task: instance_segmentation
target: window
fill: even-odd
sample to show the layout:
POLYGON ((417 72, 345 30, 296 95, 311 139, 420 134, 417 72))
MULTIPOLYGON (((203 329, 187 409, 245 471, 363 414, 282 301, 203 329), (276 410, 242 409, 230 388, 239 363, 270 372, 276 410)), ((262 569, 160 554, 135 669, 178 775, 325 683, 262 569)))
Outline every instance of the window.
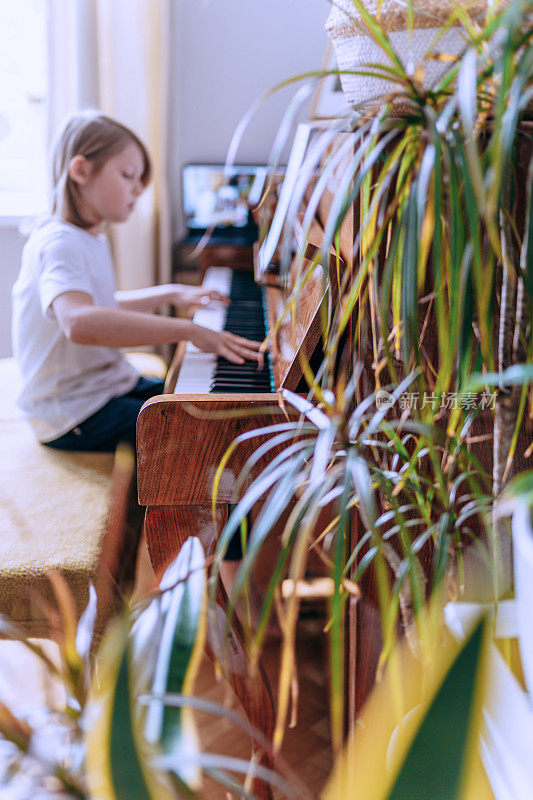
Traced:
POLYGON ((0 216, 24 216, 43 209, 46 204, 47 180, 47 63, 46 40, 46 0, 0 0, 0 73, 2 84, 0 96, 0 216))

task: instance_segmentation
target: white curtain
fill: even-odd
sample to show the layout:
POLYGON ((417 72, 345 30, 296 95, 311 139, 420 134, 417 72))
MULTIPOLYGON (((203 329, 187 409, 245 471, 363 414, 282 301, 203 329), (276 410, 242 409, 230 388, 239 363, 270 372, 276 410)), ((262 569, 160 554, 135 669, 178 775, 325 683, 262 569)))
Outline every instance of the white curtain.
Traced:
POLYGON ((153 178, 128 222, 114 227, 111 238, 117 271, 117 282, 120 289, 136 288, 170 280, 170 208, 167 181, 167 138, 169 111, 169 60, 170 0, 49 0, 49 132, 51 137, 66 115, 75 110, 88 107, 96 107, 132 128, 147 145, 153 160, 153 178))

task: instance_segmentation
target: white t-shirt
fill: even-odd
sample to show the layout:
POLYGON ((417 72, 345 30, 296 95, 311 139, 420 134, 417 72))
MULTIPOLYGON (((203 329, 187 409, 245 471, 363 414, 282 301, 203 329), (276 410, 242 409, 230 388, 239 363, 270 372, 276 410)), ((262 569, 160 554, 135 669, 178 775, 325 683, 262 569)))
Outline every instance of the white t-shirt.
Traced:
POLYGON ((113 265, 107 239, 102 235, 95 236, 82 229, 56 218, 49 218, 32 232, 23 250, 20 274, 12 290, 13 317, 12 330, 13 349, 22 375, 23 387, 17 402, 29 419, 39 440, 45 442, 58 438, 104 406, 110 399, 127 393, 136 385, 139 375, 117 348, 73 344, 62 332, 51 306, 56 297, 68 291, 80 291, 89 294, 97 306, 116 307, 113 265))

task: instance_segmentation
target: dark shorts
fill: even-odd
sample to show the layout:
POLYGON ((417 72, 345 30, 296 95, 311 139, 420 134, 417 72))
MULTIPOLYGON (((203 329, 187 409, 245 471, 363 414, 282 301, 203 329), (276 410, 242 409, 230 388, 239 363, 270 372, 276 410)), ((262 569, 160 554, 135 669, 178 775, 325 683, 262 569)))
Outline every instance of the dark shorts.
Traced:
POLYGON ((136 424, 139 411, 146 400, 163 393, 164 386, 163 382, 141 377, 133 390, 122 396, 113 398, 98 411, 76 426, 70 431, 55 440, 46 443, 47 446, 63 450, 82 451, 114 452, 119 442, 125 442, 131 445, 134 450, 136 446, 136 424))

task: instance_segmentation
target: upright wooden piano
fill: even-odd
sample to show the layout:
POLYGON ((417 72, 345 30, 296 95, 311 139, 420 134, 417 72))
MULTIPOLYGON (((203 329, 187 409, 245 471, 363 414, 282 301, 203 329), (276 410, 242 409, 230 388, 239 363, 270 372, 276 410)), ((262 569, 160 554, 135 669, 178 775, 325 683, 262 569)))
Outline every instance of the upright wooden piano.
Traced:
MULTIPOLYGON (((336 292, 339 262, 342 269, 350 269, 356 212, 354 208, 344 221, 339 252, 330 254, 329 289, 319 267, 300 296, 295 313, 284 321, 274 336, 265 368, 260 371, 249 363, 239 368, 211 355, 201 353, 189 344, 180 350, 181 364, 174 393, 150 399, 144 406, 138 419, 138 488, 140 505, 146 506, 146 533, 149 552, 156 574, 161 573, 189 535, 199 536, 208 555, 212 554, 228 517, 228 508, 235 500, 234 491, 237 477, 243 465, 260 443, 257 437, 235 451, 222 474, 217 495, 215 525, 212 513, 213 484, 217 468, 230 443, 243 432, 272 424, 280 412, 280 389, 305 390, 302 386, 301 352, 309 360, 321 341, 320 307, 327 291, 336 292)), ((207 273, 203 284, 230 294, 232 301, 226 318, 225 309, 201 309, 193 320, 216 330, 228 329, 250 338, 260 339, 272 331, 283 309, 286 292, 267 277, 264 285, 255 285, 252 273, 212 267, 207 273)), ((348 675, 348 727, 352 726, 356 715, 373 681, 377 653, 364 646, 365 630, 373 628, 375 620, 372 604, 368 604, 362 617, 355 605, 349 610, 347 631, 348 675)), ((269 736, 272 731, 272 708, 268 686, 264 685, 258 693, 243 682, 232 678, 233 686, 250 719, 269 736)), ((305 260, 311 260, 322 244, 320 217, 327 216, 327 207, 322 207, 315 224, 300 247, 305 260)), ((245 655, 240 644, 238 630, 233 652, 245 671, 245 655)), ((359 535, 358 520, 353 518, 351 546, 356 545, 359 535)), ((261 797, 269 797, 268 788, 260 786, 256 789, 261 797)), ((267 466, 264 459, 257 464, 258 471, 267 466)), ((329 203, 326 192, 323 203, 329 203)))

